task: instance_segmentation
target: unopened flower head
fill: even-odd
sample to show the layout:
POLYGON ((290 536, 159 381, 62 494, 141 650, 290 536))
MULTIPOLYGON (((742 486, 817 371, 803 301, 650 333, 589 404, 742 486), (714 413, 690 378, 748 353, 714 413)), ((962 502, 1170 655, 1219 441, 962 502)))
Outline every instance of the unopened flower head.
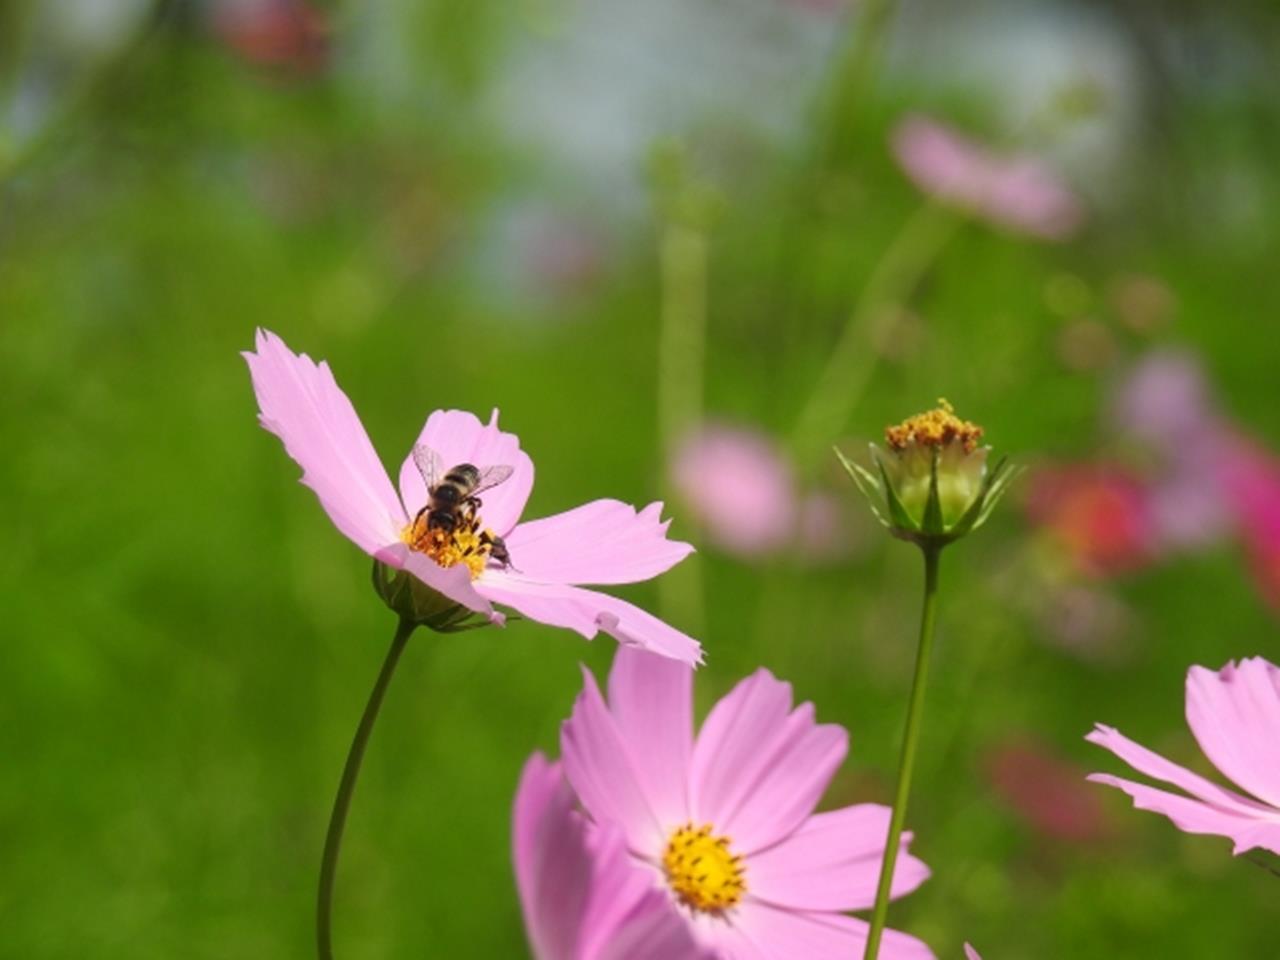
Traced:
POLYGON ((886 449, 871 446, 874 473, 836 452, 846 470, 872 506, 875 516, 897 536, 924 545, 940 547, 983 525, 1015 474, 1004 459, 988 470, 989 446, 979 446, 984 428, 957 417, 950 403, 940 398, 937 407, 885 429, 886 449))

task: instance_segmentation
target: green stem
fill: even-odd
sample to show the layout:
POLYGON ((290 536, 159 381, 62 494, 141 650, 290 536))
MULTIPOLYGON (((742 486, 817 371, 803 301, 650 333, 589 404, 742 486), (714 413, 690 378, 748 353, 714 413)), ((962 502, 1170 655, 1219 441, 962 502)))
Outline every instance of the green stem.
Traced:
POLYGON ((904 824, 920 730, 929 662, 932 648, 936 618, 940 546, 924 546, 925 576, 921 623, 914 675, 900 761, 895 797, 878 884, 873 916, 863 960, 876 960, 886 920, 892 882, 904 824))
MULTIPOLYGON (((802 471, 811 471, 818 458, 828 452, 831 442, 843 428, 874 374, 880 352, 873 341, 877 322, 895 323, 895 309, 901 306, 949 240, 960 221, 947 210, 926 202, 903 226, 878 261, 853 308, 828 361, 798 419, 792 438, 792 448, 802 471)), ((879 332, 882 339, 893 333, 892 325, 879 332)))
POLYGON ((893 12, 893 0, 863 0, 851 25, 851 31, 845 54, 838 66, 825 124, 821 127, 826 136, 820 157, 823 168, 828 168, 847 150, 858 109, 866 96, 875 74, 875 68, 893 12))
POLYGON ((365 751, 387 689, 408 639, 416 626, 411 621, 401 620, 398 626, 366 705, 348 754, 330 817, 321 865, 318 894, 316 929, 319 960, 332 960, 331 925, 332 897, 336 868, 347 815, 365 751))

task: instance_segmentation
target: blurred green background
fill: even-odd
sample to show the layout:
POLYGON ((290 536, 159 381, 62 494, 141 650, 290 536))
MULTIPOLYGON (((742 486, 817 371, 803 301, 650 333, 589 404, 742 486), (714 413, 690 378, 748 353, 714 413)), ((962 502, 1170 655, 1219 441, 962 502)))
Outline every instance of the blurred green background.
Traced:
MULTIPOLYGON (((259 325, 329 362, 393 470, 432 408, 500 409, 539 468, 529 517, 610 495, 641 504, 669 494, 658 393, 701 403, 709 417, 763 430, 796 456, 801 487, 838 492, 846 509, 834 558, 788 546, 760 559, 718 550, 683 502, 669 503, 673 535, 704 547, 663 598, 654 584, 619 591, 700 635, 709 657, 697 680, 702 708, 761 663, 852 732, 852 752, 825 803, 889 797, 911 668, 920 577, 915 552, 875 530, 821 450, 838 440, 855 453, 885 425, 947 397, 1019 461, 1149 463, 1111 424, 1114 392, 1134 363, 1171 344, 1199 358, 1226 420, 1264 445, 1280 446, 1275 250, 1280 249, 1280 18, 1271 4, 975 3, 766 0, 471 0, 313 5, 273 0, 0 3, 0 634, 0 957, 305 957, 312 951, 314 886, 326 817, 350 737, 394 624, 368 587, 368 559, 334 530, 275 439, 259 428, 242 351, 259 325), (922 110, 1000 149, 1045 155, 1079 195, 1088 220, 1068 241, 1048 244, 959 216, 893 302, 855 316, 856 363, 839 399, 851 409, 815 455, 789 445, 798 417, 875 272, 925 204, 888 147, 897 121, 922 110), (699 294, 707 299, 704 399, 676 362, 660 380, 660 327, 697 318, 699 294), (658 250, 680 235, 705 243, 707 270, 673 274, 658 250)), ((935 876, 890 916, 949 958, 969 939, 989 958, 1274 956, 1278 880, 1213 838, 1190 837, 1080 777, 1121 764, 1081 739, 1098 720, 1209 773, 1182 721, 1185 668, 1276 650, 1276 623, 1235 532, 1114 576, 1080 573, 1013 497, 987 529, 946 556, 940 638, 909 825, 935 876), (1051 639, 1063 590, 1104 611, 1066 639, 1051 639)), ((335 945, 343 958, 526 956, 507 850, 510 801, 521 763, 533 749, 553 750, 585 663, 604 672, 614 645, 519 621, 507 629, 413 639, 391 690, 357 791, 338 878, 335 945)))

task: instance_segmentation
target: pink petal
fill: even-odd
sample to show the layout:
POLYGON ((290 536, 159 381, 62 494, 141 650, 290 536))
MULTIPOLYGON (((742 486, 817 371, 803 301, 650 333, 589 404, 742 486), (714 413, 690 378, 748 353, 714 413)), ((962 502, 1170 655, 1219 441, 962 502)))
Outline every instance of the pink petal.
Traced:
POLYGON ((473 585, 468 568, 461 563, 445 568, 423 554, 411 551, 402 543, 397 543, 375 554, 377 559, 390 566, 407 570, 429 587, 469 609, 485 615, 495 624, 502 625, 506 619, 502 614, 494 611, 489 600, 479 594, 473 585))
POLYGON ((536 580, 572 584, 618 584, 647 580, 669 569, 693 551, 692 545, 667 539, 666 532, 670 521, 661 522, 661 503, 652 503, 638 514, 633 506, 614 500, 597 500, 569 511, 519 525, 506 538, 513 564, 521 575, 536 580))
POLYGON ((581 921, 591 887, 593 860, 585 844, 585 823, 573 810, 574 797, 562 775, 560 765, 550 763, 540 754, 534 754, 525 765, 518 787, 513 810, 513 859, 524 922, 535 955, 541 960, 573 960, 581 921))
POLYGON ((1205 754, 1223 774, 1273 807, 1280 808, 1280 669, 1259 657, 1242 660, 1238 667, 1230 663, 1219 672, 1192 666, 1186 684, 1186 720, 1205 754))
MULTIPOLYGON (((869 908, 874 904, 891 809, 877 804, 862 804, 812 816, 798 830, 773 847, 750 856, 748 886, 752 896, 778 906, 810 910, 855 910, 869 908)), ((906 852, 911 837, 904 835, 894 873, 893 898, 912 892, 930 875, 927 866, 906 852)))
POLYGON ((493 602, 508 605, 533 620, 573 630, 591 640, 601 629, 624 645, 635 647, 690 664, 701 663, 702 651, 697 641, 634 605, 610 596, 575 586, 551 584, 527 580, 513 573, 489 568, 475 584, 477 591, 493 602))
POLYGON ((258 329, 255 340, 256 351, 245 353, 259 407, 261 424, 283 441, 287 452, 304 470, 302 481, 315 492, 328 515, 341 532, 372 556, 397 540, 408 518, 349 399, 337 385, 327 363, 316 364, 307 355, 295 355, 276 334, 258 329))
POLYGON ((629 745, 650 805, 662 825, 668 832, 689 819, 687 775, 693 740, 692 725, 692 668, 684 663, 633 648, 619 647, 609 677, 608 694, 609 704, 619 733, 629 745))
MULTIPOLYGON (((780 909, 749 899, 735 910, 729 923, 714 934, 718 945, 731 960, 755 960, 759 957, 777 960, 856 960, 863 955, 868 929, 867 922, 837 913, 813 913, 780 909)), ((894 930, 885 930, 878 956, 883 960, 934 960, 934 954, 926 945, 912 937, 894 930)))
MULTIPOLYGON (((486 526, 504 538, 517 523, 531 492, 534 480, 534 469, 531 459, 521 450, 517 436, 497 429, 498 411, 494 410, 487 426, 470 412, 454 410, 437 410, 430 415, 416 442, 429 446, 439 454, 447 468, 467 462, 480 468, 503 465, 511 466, 514 471, 510 479, 480 494, 483 504, 480 514, 486 526)), ((427 502, 427 489, 410 454, 403 463, 400 473, 400 491, 407 511, 413 515, 427 502)))
POLYGON ((1189 833, 1220 835, 1234 840, 1234 853, 1238 854, 1259 846, 1280 856, 1280 812, 1273 811, 1269 818, 1257 815, 1248 815, 1234 809, 1227 809, 1123 779, 1103 774, 1089 775, 1089 780, 1118 788, 1133 798, 1135 808, 1156 812, 1166 816, 1179 829, 1189 833))
POLYGON ((982 960, 981 956, 978 953, 969 943, 964 944, 964 949, 967 960, 982 960))
POLYGON ((689 927, 657 884, 652 869, 636 863, 627 851, 623 834, 614 826, 594 827, 574 809, 575 799, 559 767, 536 753, 525 765, 513 809, 513 857, 522 909, 534 954, 540 960, 713 960, 695 944, 689 927))
POLYGON ((665 840, 663 829, 647 799, 639 765, 634 760, 630 746, 620 732, 606 706, 593 676, 584 668, 584 689, 577 699, 571 717, 561 727, 561 744, 565 773, 587 813, 598 823, 615 823, 623 830, 632 849, 638 853, 656 855, 661 849, 665 840))
POLYGON ((711 823, 718 833, 727 834, 738 853, 748 854, 771 845, 795 830, 813 810, 847 750, 847 733, 837 725, 815 725, 812 704, 805 703, 791 713, 791 688, 762 669, 743 681, 712 709, 695 744, 691 782, 691 799, 695 821, 711 823))
POLYGON ((1224 811, 1248 818, 1258 818, 1275 815, 1275 811, 1253 800, 1243 797, 1159 756, 1124 736, 1113 728, 1099 724, 1085 739, 1111 751, 1139 772, 1175 785, 1198 799, 1224 811))

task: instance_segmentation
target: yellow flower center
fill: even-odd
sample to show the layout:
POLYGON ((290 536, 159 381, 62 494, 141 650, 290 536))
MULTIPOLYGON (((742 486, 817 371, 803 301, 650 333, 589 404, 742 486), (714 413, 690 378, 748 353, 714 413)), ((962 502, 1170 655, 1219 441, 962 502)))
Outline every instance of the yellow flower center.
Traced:
POLYGON ((940 397, 937 408, 914 416, 895 426, 887 427, 885 433, 886 441, 891 448, 900 452, 915 444, 920 446, 941 448, 958 439, 966 453, 972 453, 983 434, 982 427, 956 417, 951 403, 940 397))
POLYGON ((741 857, 731 854, 729 837, 712 835, 712 827, 708 824, 696 828, 690 823, 679 828, 672 834, 663 856, 663 866, 671 888, 681 902, 694 909, 708 913, 719 913, 737 904, 745 893, 744 868, 741 857))
POLYGON ((465 564, 469 569, 472 580, 476 579, 485 568, 492 550, 494 537, 491 531, 481 528, 478 517, 472 512, 460 512, 457 516, 457 523, 452 533, 439 527, 433 528, 428 525, 428 516, 425 512, 403 529, 401 539, 412 550, 426 554, 440 566, 447 568, 459 563, 465 564))

